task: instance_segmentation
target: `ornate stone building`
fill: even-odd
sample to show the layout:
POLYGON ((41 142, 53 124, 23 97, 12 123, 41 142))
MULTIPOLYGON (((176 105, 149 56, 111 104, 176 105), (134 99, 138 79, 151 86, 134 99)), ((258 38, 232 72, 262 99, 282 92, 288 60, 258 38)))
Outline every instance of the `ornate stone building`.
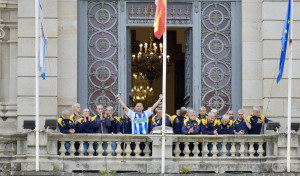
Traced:
MULTIPOLYGON (((256 105, 261 106, 265 115, 275 121, 280 121, 285 131, 287 111, 287 89, 286 68, 282 81, 277 85, 275 79, 277 77, 281 44, 280 39, 286 12, 287 1, 259 0, 224 0, 220 1, 182 0, 168 0, 168 38, 175 38, 176 45, 168 44, 168 52, 173 53, 179 45, 181 58, 171 54, 172 63, 168 79, 170 84, 167 97, 171 102, 167 112, 172 114, 179 105, 193 107, 196 111, 201 106, 217 108, 222 115, 231 109, 245 108, 247 114, 251 113, 251 108, 256 105), (183 103, 176 105, 176 101, 183 103)), ((92 113, 97 104, 111 105, 118 109, 118 104, 115 98, 117 94, 121 93, 126 102, 130 104, 132 65, 131 55, 134 51, 134 43, 143 42, 143 35, 147 37, 149 32, 144 32, 152 26, 155 10, 154 1, 140 1, 122 0, 108 1, 86 0, 42 0, 44 10, 45 24, 49 40, 46 52, 46 80, 40 80, 40 124, 43 129, 45 119, 56 119, 58 114, 64 109, 69 109, 73 103, 80 102, 82 106, 92 108, 92 113)), ((0 0, 0 111, 0 133, 22 132, 24 119, 34 119, 35 112, 34 96, 34 0, 12 0, 6 1, 0 0)), ((293 64, 292 121, 297 121, 300 114, 298 85, 300 75, 298 69, 300 54, 296 48, 293 54, 294 60, 293 64)), ((294 11, 294 47, 298 48, 299 40, 298 30, 300 14, 294 11)), ((159 87, 159 83, 153 83, 153 87, 159 87)), ((294 2, 296 10, 300 4, 294 2)))

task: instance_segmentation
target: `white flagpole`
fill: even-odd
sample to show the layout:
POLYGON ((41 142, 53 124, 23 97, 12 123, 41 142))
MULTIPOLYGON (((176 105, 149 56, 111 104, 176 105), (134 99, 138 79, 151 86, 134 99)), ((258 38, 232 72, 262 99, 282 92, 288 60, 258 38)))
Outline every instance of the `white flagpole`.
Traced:
POLYGON ((39 48, 39 18, 39 0, 35 0, 35 62, 35 92, 35 124, 36 142, 36 171, 39 171, 39 62, 38 58, 39 48))
POLYGON ((287 131, 287 172, 290 172, 290 152, 291 134, 291 102, 292 84, 292 41, 293 35, 292 37, 293 31, 293 0, 291 0, 290 19, 289 42, 289 54, 288 79, 288 112, 287 131))
POLYGON ((163 78, 163 88, 162 93, 163 97, 162 104, 162 151, 162 156, 161 169, 161 173, 164 174, 165 172, 165 124, 166 106, 166 62, 167 44, 167 7, 167 0, 166 0, 165 15, 165 31, 163 34, 163 78))

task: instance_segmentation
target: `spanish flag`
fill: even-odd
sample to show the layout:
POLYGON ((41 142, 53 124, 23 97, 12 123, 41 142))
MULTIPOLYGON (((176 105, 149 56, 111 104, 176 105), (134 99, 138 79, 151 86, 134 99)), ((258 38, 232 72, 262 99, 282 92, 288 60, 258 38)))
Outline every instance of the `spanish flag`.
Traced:
POLYGON ((165 32, 166 18, 166 6, 167 0, 155 0, 156 7, 156 11, 154 23, 154 34, 156 38, 160 39, 164 32, 165 32))

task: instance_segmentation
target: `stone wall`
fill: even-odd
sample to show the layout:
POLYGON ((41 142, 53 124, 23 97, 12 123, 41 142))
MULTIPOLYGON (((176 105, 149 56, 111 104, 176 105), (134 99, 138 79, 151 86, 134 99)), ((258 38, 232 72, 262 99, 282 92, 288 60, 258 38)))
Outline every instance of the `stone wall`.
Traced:
MULTIPOLYGON (((283 77, 279 84, 275 83, 277 78, 281 48, 281 42, 282 32, 286 15, 288 1, 263 0, 243 0, 242 5, 242 29, 243 37, 242 41, 243 49, 243 106, 247 111, 248 115, 251 111, 252 106, 258 105, 263 107, 263 114, 275 121, 280 121, 282 126, 281 131, 286 131, 287 106, 287 86, 288 82, 287 78, 288 66, 288 49, 287 52, 285 66, 283 77)), ((300 13, 296 9, 300 9, 300 2, 294 1, 294 8, 293 46, 293 50, 292 103, 292 122, 299 122, 300 111, 299 106, 300 101, 299 100, 300 95, 298 89, 300 82, 299 62, 300 54, 298 48, 300 44, 300 36, 298 31, 300 30, 300 13)))
POLYGON ((2 110, 8 110, 5 114, 5 118, 0 119, 0 133, 6 133, 15 132, 16 130, 15 125, 16 127, 17 107, 17 54, 17 50, 18 28, 17 23, 18 19, 17 8, 17 0, 13 0, 5 1, 0 0, 0 117, 4 117, 2 110))

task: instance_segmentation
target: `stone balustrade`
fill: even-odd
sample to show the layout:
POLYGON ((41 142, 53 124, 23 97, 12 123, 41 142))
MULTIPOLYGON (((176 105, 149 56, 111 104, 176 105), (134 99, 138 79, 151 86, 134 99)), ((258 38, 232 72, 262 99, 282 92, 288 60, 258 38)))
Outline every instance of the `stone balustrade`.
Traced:
MULTIPOLYGON (((161 161, 161 136, 158 134, 143 135, 93 134, 63 134, 55 132, 40 132, 40 170, 52 170, 68 172, 77 171, 107 171, 151 173, 160 173, 161 161)), ((231 172, 284 172, 286 168, 286 133, 270 135, 219 135, 215 136, 203 135, 177 135, 167 134, 165 150, 166 173, 179 173, 183 166, 194 172, 214 172, 218 173, 231 172)), ((30 171, 35 169, 35 132, 29 132, 27 133, 8 135, 0 135, 0 170, 10 169, 14 171, 30 171)), ((293 133, 291 143, 291 169, 295 172, 300 172, 300 150, 299 143, 300 137, 298 133, 293 133)))

